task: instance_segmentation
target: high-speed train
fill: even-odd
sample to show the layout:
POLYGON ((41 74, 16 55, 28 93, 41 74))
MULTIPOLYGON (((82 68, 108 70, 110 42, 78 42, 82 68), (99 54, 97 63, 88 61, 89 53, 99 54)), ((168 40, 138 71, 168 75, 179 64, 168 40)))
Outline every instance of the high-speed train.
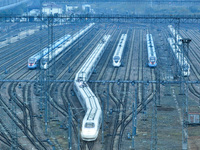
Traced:
POLYGON ((173 53, 177 60, 181 69, 181 72, 183 76, 189 76, 190 74, 190 67, 189 62, 188 64, 186 57, 185 59, 184 55, 178 46, 177 44, 176 46, 175 40, 172 38, 168 38, 168 41, 173 52, 173 53))
POLYGON ((121 64, 121 60, 122 56, 126 41, 127 37, 127 34, 122 34, 116 49, 114 54, 113 57, 113 66, 115 67, 119 67, 121 64))
POLYGON ((57 56, 65 49, 69 46, 75 41, 78 39, 92 27, 95 23, 90 23, 90 24, 86 26, 82 29, 69 38, 66 42, 62 44, 62 46, 56 48, 42 58, 40 62, 40 68, 42 69, 46 69, 48 68, 50 63, 51 63, 51 60, 55 58, 57 56))
POLYGON ((43 49, 29 58, 28 61, 28 67, 29 69, 33 69, 37 68, 37 66, 41 63, 39 63, 42 57, 43 57, 48 54, 48 53, 52 51, 58 47, 63 43, 68 40, 71 36, 72 35, 66 35, 62 37, 54 42, 53 45, 48 45, 50 46, 43 49))
POLYGON ((146 37, 147 41, 147 45, 148 57, 148 66, 151 67, 156 67, 157 65, 157 58, 155 49, 153 39, 151 34, 147 34, 146 37))
POLYGON ((182 38, 173 27, 172 25, 168 25, 168 27, 170 30, 170 31, 175 39, 176 39, 176 41, 178 44, 179 45, 183 44, 182 43, 181 39, 182 41, 182 38))
POLYGON ((82 123, 81 132, 81 136, 82 140, 87 141, 95 141, 98 136, 99 130, 101 126, 102 120, 102 111, 98 100, 88 85, 87 82, 103 54, 108 44, 110 39, 110 35, 104 35, 103 39, 101 40, 94 50, 90 55, 83 65, 81 66, 80 70, 76 73, 73 88, 80 102, 86 113, 83 119, 82 123))

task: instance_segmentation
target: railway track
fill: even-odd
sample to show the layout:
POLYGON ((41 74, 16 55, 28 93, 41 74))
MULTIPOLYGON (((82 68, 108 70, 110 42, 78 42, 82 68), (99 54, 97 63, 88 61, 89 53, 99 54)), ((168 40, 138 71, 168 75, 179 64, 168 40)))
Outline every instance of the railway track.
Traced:
MULTIPOLYGON (((126 92, 128 89, 128 85, 126 84, 121 85, 123 86, 119 86, 119 91, 123 91, 121 96, 121 94, 120 93, 120 98, 119 103, 115 104, 117 105, 117 109, 119 112, 115 120, 113 133, 112 134, 112 138, 110 146, 111 149, 118 149, 120 145, 121 139, 121 129, 122 129, 124 124, 119 125, 119 121, 120 122, 122 121, 126 114, 126 104, 127 106, 126 92)), ((125 74, 123 75, 123 79, 127 80, 129 77, 130 73, 131 65, 130 66, 132 59, 133 55, 132 54, 134 49, 132 48, 132 44, 129 52, 128 50, 128 58, 125 64, 126 64, 125 74)), ((133 32, 133 36, 131 36, 132 34, 130 33, 131 38, 131 42, 129 43, 133 44, 133 42, 135 31, 133 32)), ((120 70, 118 69, 117 69, 118 71, 117 75, 118 74, 120 70)), ((127 33, 129 32, 127 29, 127 33)))
MULTIPOLYGON (((21 131, 22 132, 24 133, 27 138, 32 144, 35 148, 40 149, 47 149, 46 147, 41 140, 36 137, 34 130, 33 112, 30 102, 31 104, 30 92, 31 94, 31 85, 29 84, 26 89, 26 87, 23 88, 23 96, 24 102, 22 102, 20 98, 18 98, 16 94, 12 94, 17 92, 15 90, 18 84, 17 83, 13 83, 11 84, 10 84, 8 89, 8 93, 12 99, 13 99, 16 104, 18 108, 22 110, 23 114, 21 117, 19 117, 15 114, 13 112, 9 111, 10 109, 8 105, 8 103, 7 105, 1 97, 1 103, 2 105, 5 109, 5 111, 7 114, 14 122, 21 131), (22 120, 23 118, 23 122, 22 120)), ((30 71, 26 71, 26 73, 22 75, 17 79, 23 79, 29 75, 30 73, 30 71)), ((16 75, 18 72, 16 71, 8 76, 9 78, 16 75)), ((34 76, 33 76, 30 78, 28 79, 34 78, 34 76)), ((26 65, 23 67, 22 67, 23 69, 26 65)), ((27 61, 28 60, 24 61, 27 62, 27 61)), ((21 147, 20 145, 20 144, 18 145, 21 147)), ((1 86, 2 88, 2 83, 1 86)), ((22 149, 24 148, 20 148, 22 149)))
MULTIPOLYGON (((93 41, 94 44, 96 40, 97 43, 101 37, 104 33, 103 34, 101 29, 100 32, 99 30, 97 35, 96 33, 96 38, 92 39, 87 45, 84 50, 81 51, 69 64, 66 65, 69 66, 74 66, 74 68, 79 68, 81 65, 80 60, 84 60, 81 58, 83 54, 86 55, 86 53, 84 52, 90 53, 92 47, 90 48, 89 47, 93 41), (80 63, 78 66, 75 65, 77 61, 80 63), (85 50, 89 48, 90 50, 85 50), (98 36, 98 40, 97 38, 98 36)), ((63 91, 61 95, 61 97, 63 101, 63 104, 66 112, 66 109, 68 105, 69 102, 72 108, 74 108, 76 107, 74 103, 71 99, 70 97, 72 90, 71 92, 72 86, 74 84, 68 83, 64 83, 66 84, 60 85, 60 90, 63 91)), ((74 130, 76 136, 77 134, 78 136, 77 127, 77 115, 74 115, 72 118, 72 126, 74 130)), ((58 74, 57 79, 58 79, 62 78, 68 71, 67 69, 64 69, 58 74)), ((75 75, 76 69, 75 69, 72 74, 71 73, 68 77, 68 79, 74 80, 73 79, 75 75)), ((79 114, 79 112, 77 112, 81 110, 72 109, 72 113, 75 114, 79 114)), ((72 51, 71 53, 72 57, 76 52, 76 54, 78 53, 77 51, 75 52, 72 51)), ((84 149, 84 146, 81 145, 81 149, 84 149)), ((77 45, 81 42, 77 43, 75 44, 77 45)), ((51 87, 55 87, 53 85, 53 83, 51 87)), ((80 49, 79 50, 80 52, 80 49)))
MULTIPOLYGON (((19 41, 15 44, 8 45, 7 47, 3 48, 2 47, 1 56, 5 59, 11 58, 10 57, 11 55, 13 59, 13 56, 18 56, 26 54, 30 55, 30 52, 35 53, 38 51, 40 40, 44 39, 43 38, 47 39, 47 31, 42 30, 40 33, 35 34, 30 37, 28 37, 25 39, 19 41), (44 37, 41 39, 37 37, 39 37, 44 37), (45 34, 45 38, 44 36, 45 34), (17 48, 16 46, 17 44, 17 48)), ((56 36, 55 37, 57 38, 61 36, 62 36, 63 32, 62 32, 58 29, 56 29, 55 32, 56 36)), ((44 47, 48 44, 48 40, 44 40, 42 44, 44 44, 43 48, 44 47)))
MULTIPOLYGON (((190 45, 190 51, 188 56, 187 56, 189 63, 191 67, 191 71, 192 71, 195 77, 194 78, 191 74, 190 77, 189 76, 188 80, 193 80, 198 79, 198 80, 200 79, 200 75, 198 67, 200 63, 199 59, 200 57, 196 50, 197 49, 198 51, 198 40, 199 39, 195 38, 195 40, 193 40, 193 41, 190 45)), ((200 94, 198 87, 197 88, 194 84, 190 84, 192 85, 189 85, 189 89, 190 91, 195 97, 200 98, 200 94)), ((190 37, 188 38, 196 37, 194 34, 189 32, 190 33, 183 31, 180 33, 185 37, 190 37)), ((195 102, 199 103, 198 101, 195 102)))
MULTIPOLYGON (((177 95, 178 90, 181 94, 181 88, 175 85, 173 86, 175 87, 170 88, 170 90, 175 89, 176 92, 175 93, 173 96, 175 95, 178 97, 175 102, 177 106, 176 105, 176 109, 178 108, 181 109, 176 111, 180 111, 179 113, 181 119, 183 116, 182 112, 183 104, 183 99, 185 100, 187 97, 188 101, 188 112, 199 112, 199 108, 198 106, 199 100, 198 102, 199 96, 198 88, 194 86, 196 85, 190 84, 188 85, 186 84, 182 86, 185 88, 183 89, 185 95, 182 95, 181 97, 177 96, 177 95), (190 91, 187 91, 188 90, 190 91)), ((190 43, 190 50, 188 55, 186 55, 184 56, 188 58, 187 59, 190 65, 190 71, 191 73, 189 77, 184 77, 183 81, 184 80, 198 80, 199 72, 198 74, 197 68, 199 65, 199 61, 197 60, 199 56, 199 55, 197 52, 197 47, 195 46, 198 42, 198 40, 191 40, 194 42, 190 43)), ((192 32, 181 30, 180 29, 180 33, 183 38, 193 38, 193 36, 192 32)), ((188 125, 188 143, 193 143, 196 147, 196 142, 198 142, 191 137, 189 137, 190 135, 191 129, 188 125)), ((164 36, 167 38, 170 36, 167 34, 168 30, 166 30, 164 36)), ((189 146, 191 149, 192 144, 188 144, 188 148, 189 146)), ((175 78, 175 80, 179 80, 181 78, 179 77, 180 78, 175 78)), ((180 119, 180 124, 182 124, 182 120, 180 119)), ((174 67, 173 65, 172 68, 174 67)))
MULTIPOLYGON (((101 71, 97 79, 97 80, 102 78, 104 74, 106 71, 105 72, 106 68, 110 65, 108 64, 111 63, 112 65, 112 61, 110 62, 109 61, 112 57, 112 55, 114 52, 118 42, 120 38, 120 34, 122 32, 120 29, 119 33, 119 34, 118 34, 113 47, 109 49, 111 49, 111 52, 109 53, 107 58, 103 66, 104 66, 101 70, 101 71)), ((118 101, 119 101, 114 95, 112 90, 111 89, 113 88, 111 84, 107 85, 109 86, 109 94, 116 107, 118 107, 118 101)), ((111 78, 111 79, 115 79, 117 74, 117 70, 118 70, 117 68, 113 68, 113 65, 112 67, 112 71, 110 72, 113 72, 111 78)), ((95 95, 100 99, 102 99, 98 91, 97 92, 98 88, 98 84, 95 84, 94 91, 95 89, 95 95)), ((115 29, 114 34, 116 34, 115 32, 117 31, 115 29)), ((109 44, 108 47, 110 47, 109 44)), ((116 37, 115 35, 114 37, 116 37)), ((108 113, 107 111, 106 113, 108 113)))
MULTIPOLYGON (((121 147, 122 143, 122 138, 124 134, 124 132, 127 126, 131 123, 132 119, 132 111, 127 111, 126 107, 127 103, 125 101, 124 104, 124 116, 120 122, 118 122, 118 127, 116 128, 120 129, 119 139, 117 143, 118 143, 117 149, 121 150, 119 149, 123 148, 121 147)), ((147 105, 152 101, 153 97, 155 94, 155 92, 156 86, 154 83, 152 87, 152 92, 148 95, 146 100, 144 99, 140 100, 142 101, 138 103, 137 111, 139 115, 143 110, 144 112, 144 104, 147 105)), ((143 61, 143 52, 139 52, 139 57, 140 55, 138 62, 139 67, 143 67, 142 68, 141 70, 140 68, 138 74, 143 74, 142 71, 144 70, 143 65, 141 65, 143 61)), ((140 39, 141 43, 141 45, 139 47, 142 49, 139 51, 144 51, 143 42, 144 44, 143 39, 145 39, 141 36, 145 35, 141 32, 140 31, 139 36, 142 38, 138 38, 134 37, 137 39, 140 39)), ((155 74, 154 69, 150 69, 151 77, 152 75, 152 80, 156 80, 156 78, 155 74)), ((140 93, 138 88, 138 93, 141 94, 140 97, 142 98, 144 93, 142 88, 144 87, 142 85, 140 93)), ((138 87, 139 89, 139 84, 138 87)), ((125 91, 127 91, 126 89, 125 91)), ((139 97, 139 95, 137 96, 139 97)), ((125 95, 124 96, 125 98, 125 95)), ((116 150, 116 147, 115 148, 116 150)))
MULTIPOLYGON (((112 34, 115 41, 111 41, 104 55, 96 69, 99 75, 93 75, 91 78, 95 80, 102 80, 106 78, 109 80, 134 80, 145 80, 145 72, 148 71, 149 79, 154 80, 157 78, 155 69, 148 69, 144 66, 145 62, 145 57, 144 38, 145 30, 118 29, 112 27, 109 26, 106 30, 100 29, 99 30, 93 29, 88 33, 88 37, 84 36, 78 41, 77 41, 66 50, 66 52, 61 55, 56 59, 54 64, 49 69, 50 73, 53 73, 55 67, 56 72, 53 76, 45 79, 51 79, 60 80, 64 79, 73 81, 75 74, 81 65, 91 52, 103 35, 107 33, 112 34), (127 54, 126 67, 116 68, 111 68, 109 63, 118 41, 119 37, 122 32, 128 32, 130 46, 126 46, 131 49, 126 48, 127 54), (138 70, 136 70, 137 73, 133 78, 131 73, 134 65, 137 65, 138 70), (138 60, 134 59, 135 55, 139 55, 138 60), (109 71, 113 73, 109 75, 105 73, 109 71), (124 74, 119 75, 121 71, 124 74)), ((144 111, 144 105, 148 105, 152 100, 155 95, 156 85, 152 83, 150 94, 146 97, 144 97, 145 88, 143 84, 135 84, 134 86, 120 83, 117 85, 106 83, 102 85, 98 83, 93 84, 89 83, 99 100, 105 99, 105 93, 103 93, 107 84, 108 84, 109 96, 111 100, 110 105, 113 109, 113 116, 104 115, 114 123, 105 121, 105 126, 111 127, 108 129, 106 128, 104 133, 105 137, 105 141, 104 149, 123 149, 123 143, 126 128, 129 126, 132 120, 132 110, 128 110, 130 102, 128 102, 128 92, 133 90, 137 86, 138 105, 137 110, 138 114, 144 111)), ((46 94, 38 92, 41 85, 38 80, 38 83, 34 85, 30 83, 22 84, 22 88, 18 90, 20 83, 10 83, 12 84, 2 83, 1 88, 5 85, 8 87, 8 92, 9 96, 13 101, 17 108, 16 110, 22 114, 15 114, 10 109, 9 103, 4 101, 4 97, 0 97, 0 105, 2 105, 5 110, 4 111, 13 121, 17 126, 21 133, 27 137, 27 141, 37 149, 48 149, 50 148, 38 134, 35 127, 36 121, 35 116, 39 116, 40 112, 35 113, 36 104, 33 104, 32 90, 36 87, 36 92, 41 97, 46 94)), ((77 142, 79 131, 77 122, 83 118, 83 111, 76 97, 74 97, 72 89, 73 83, 49 83, 48 87, 49 89, 47 96, 49 97, 49 109, 57 111, 57 117, 59 121, 65 120, 64 124, 67 126, 68 122, 67 118, 68 116, 68 104, 70 104, 72 116, 72 130, 73 134, 72 139, 72 149, 78 149, 77 142)), ((21 70, 12 73, 5 76, 5 78, 30 79, 41 79, 37 74, 42 73, 38 70, 28 71, 24 69, 26 67, 20 66, 21 70)), ((0 127, 4 128, 5 132, 0 132, 0 139, 7 147, 12 146, 12 134, 0 118, 0 127)), ((83 150, 91 150, 96 149, 100 144, 102 147, 101 138, 101 134, 95 142, 85 142, 81 141, 79 149, 83 150)), ((58 149, 62 149, 61 142, 56 139, 56 134, 54 137, 52 130, 49 137, 53 143, 58 149)), ((199 98, 199 93, 197 88, 191 85, 190 90, 195 96, 199 98)), ((191 54, 197 60, 199 57, 195 51, 195 45, 192 49, 191 54)), ((191 69, 199 75, 197 65, 193 64, 192 65, 191 69)), ((22 143, 18 142, 19 149, 25 149, 22 143)), ((104 107, 104 114, 110 113, 104 107)), ((60 130, 66 133, 66 128, 60 130)), ((43 74, 48 74, 45 70, 43 74)), ((52 129, 51 124, 49 124, 50 129, 52 129)), ((198 41, 196 37, 196 44, 198 41)), ((191 79, 194 77, 188 77, 191 79)))
MULTIPOLYGON (((15 57, 17 53, 21 53, 19 51, 22 51, 22 50, 21 48, 16 54, 10 53, 13 54, 14 58, 7 59, 9 60, 7 61, 5 57, 4 59, 6 60, 5 63, 1 64, 2 69, 3 68, 6 68, 6 70, 12 70, 12 72, 6 76, 4 77, 8 79, 15 75, 16 76, 19 72, 21 73, 23 73, 21 72, 30 74, 31 73, 29 72, 34 72, 26 69, 23 68, 27 68, 27 63, 28 57, 23 57, 23 59, 20 58, 25 55, 30 54, 30 50, 31 51, 31 55, 32 55, 36 52, 33 50, 37 50, 36 46, 35 46, 30 49, 26 49, 25 52, 23 49, 23 52, 21 55, 17 56, 17 58, 15 57), (15 62, 12 62, 18 60, 20 60, 16 63, 17 62, 13 63, 15 62), (7 65, 9 64, 14 64, 12 65, 7 65), (5 67, 5 66, 9 66, 10 67, 5 67), (18 66, 18 68, 15 67, 18 66)), ((5 71, 1 71, 1 74, 5 74, 5 71)), ((46 44, 48 40, 45 40, 47 41, 44 41, 46 44)), ((32 75, 36 75, 35 73, 36 73, 35 71, 34 74, 32 75)), ((63 34, 62 32, 61 34, 63 34)), ((19 75, 20 77, 20 74, 19 75)))
MULTIPOLYGON (((97 80, 101 80, 105 74, 106 70, 110 65, 113 62, 111 61, 110 61, 115 50, 117 44, 119 40, 121 32, 122 32, 121 30, 119 31, 116 30, 116 28, 112 29, 114 30, 112 34, 112 37, 117 37, 117 38, 114 43, 114 46, 111 45, 112 41, 111 41, 107 47, 110 51, 105 51, 104 55, 103 55, 101 60, 99 64, 101 65, 97 66, 97 69, 99 73, 98 72, 97 80), (120 33, 117 33, 118 32, 120 33)), ((99 84, 97 83, 96 82, 93 86, 91 85, 96 96, 99 100, 102 100, 102 92, 97 90, 99 90, 99 84)), ((95 142, 95 145, 99 145, 101 141, 100 139, 95 142)), ((102 113, 104 113, 105 109, 104 110, 103 108, 102 113)), ((114 73, 112 74, 114 74, 118 71, 114 71, 114 73)), ((99 102, 102 103, 102 101, 99 102)), ((95 148, 96 147, 92 148, 95 149, 95 148)), ((90 77, 93 78, 95 77, 90 77)), ((116 70, 115 68, 114 70, 116 70)), ((107 111, 106 113, 108 113, 107 111)), ((105 148, 105 145, 104 146, 105 148)))
MULTIPOLYGON (((32 144, 35 148, 40 148, 42 147, 40 146, 44 146, 42 142, 34 136, 30 130, 30 129, 27 128, 24 123, 14 112, 10 110, 10 108, 7 104, 3 102, 2 97, 1 100, 1 106, 4 107, 4 111, 6 112, 9 117, 10 118, 11 118, 16 125, 21 131, 28 139, 32 144), (37 145, 34 140, 35 140, 41 145, 37 145)), ((21 107, 20 106, 19 103, 17 106, 21 107)), ((44 147, 42 148, 43 150, 44 148, 44 147)), ((16 102, 15 100, 14 102, 16 102)))
MULTIPOLYGON (((133 46, 134 47, 132 42, 131 41, 132 46, 131 44, 130 50, 128 56, 128 60, 126 64, 127 64, 124 80, 129 80, 131 75, 132 64, 134 64, 133 61, 132 57, 133 58, 134 57, 133 53, 134 55, 134 50, 133 46)), ((128 94, 127 93, 129 89, 129 86, 131 86, 127 84, 123 84, 123 90, 122 88, 123 93, 122 102, 123 103, 122 108, 122 115, 121 120, 124 120, 125 116, 126 118, 127 108, 127 103, 128 105, 127 100, 128 102, 127 96, 128 94)), ((123 130, 125 128, 125 124, 124 123, 126 122, 122 122, 121 126, 122 127, 118 128, 119 132, 119 139, 117 143, 118 143, 118 149, 119 149, 123 148, 121 147, 123 134, 124 133, 123 130)), ((134 40, 134 37, 133 38, 134 40)))
MULTIPOLYGON (((87 149, 92 150, 95 145, 94 142, 83 142, 82 145, 84 150, 86 147, 86 149, 89 148, 87 149), (87 145, 84 145, 85 144, 87 145)), ((104 36, 102 35, 109 34, 110 34, 112 38, 113 30, 112 32, 112 27, 108 27, 104 32, 105 33, 101 34, 101 36, 97 37, 100 39, 104 36)), ((70 92, 71 92, 70 89, 72 89, 72 85, 71 83, 70 88, 67 88, 67 90, 68 96, 69 96, 70 92)), ((92 52, 95 47, 96 47, 96 44, 95 44, 93 49, 92 48, 92 52)), ((71 98, 69 97, 68 97, 66 98, 69 99, 71 98)), ((81 67, 81 64, 80 66, 77 68, 81 67)), ((101 63, 101 59, 100 62, 98 63, 101 63)), ((85 61, 87 59, 86 57, 85 61)), ((99 41, 98 39, 97 42, 99 41)), ((89 56, 88 54, 87 57, 89 56)), ((78 70, 80 69, 76 69, 78 70)), ((108 47, 107 48, 108 50, 108 47)), ((96 96, 96 93, 95 94, 96 96)))

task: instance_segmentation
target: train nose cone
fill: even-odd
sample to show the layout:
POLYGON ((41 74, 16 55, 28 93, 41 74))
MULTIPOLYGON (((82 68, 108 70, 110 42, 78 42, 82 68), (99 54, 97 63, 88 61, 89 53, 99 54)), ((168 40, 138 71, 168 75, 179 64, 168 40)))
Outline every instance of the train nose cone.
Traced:
POLYGON ((82 139, 84 139, 88 141, 91 141, 96 139, 97 137, 98 132, 97 132, 93 130, 86 130, 82 131, 81 135, 82 139))

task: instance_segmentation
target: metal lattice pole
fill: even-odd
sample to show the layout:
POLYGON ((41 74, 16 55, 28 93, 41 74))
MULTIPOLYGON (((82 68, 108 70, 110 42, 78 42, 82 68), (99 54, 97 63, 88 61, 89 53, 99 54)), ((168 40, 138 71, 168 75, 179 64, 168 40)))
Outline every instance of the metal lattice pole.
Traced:
POLYGON ((137 132, 136 134, 137 124, 137 115, 138 111, 137 113, 138 101, 138 96, 137 98, 138 94, 137 91, 138 93, 137 89, 138 91, 137 87, 138 87, 136 84, 135 91, 135 122, 134 120, 135 124, 134 132, 136 136, 137 132))
POLYGON ((135 108, 134 103, 133 101, 132 108, 132 149, 134 149, 135 145, 135 140, 134 142, 135 138, 134 140, 135 136, 135 108))
MULTIPOLYGON (((45 134, 49 133, 48 132, 48 125, 50 118, 50 114, 51 110, 50 112, 49 96, 50 91, 48 90, 50 90, 49 85, 50 81, 49 83, 49 67, 48 67, 46 71, 44 71, 43 81, 47 80, 46 81, 44 85, 45 100, 44 104, 45 108, 44 107, 45 111, 44 113, 45 127, 45 134)), ((51 45, 49 46, 48 47, 48 53, 49 51, 49 50, 53 48, 52 45, 53 47, 53 18, 52 16, 48 18, 48 45, 51 45)), ((49 66, 49 56, 48 54, 48 56, 48 62, 47 62, 49 66)))
POLYGON ((136 134, 137 122, 137 84, 135 87, 135 101, 133 101, 132 110, 133 108, 132 121, 132 149, 136 148, 135 147, 135 138, 136 134))
MULTIPOLYGON (((17 126, 13 120, 12 122, 12 139, 11 150, 18 150, 18 139, 17 130, 17 126)), ((11 108, 11 109, 15 116, 16 116, 16 106, 13 100, 11 99, 10 98, 11 108)))
MULTIPOLYGON (((156 95, 154 95, 153 100, 153 107, 152 118, 152 122, 151 137, 151 150, 156 150, 157 148, 157 106, 156 108, 157 104, 157 99, 156 95)), ((154 94, 156 94, 155 92, 154 94)))
POLYGON ((146 104, 145 102, 147 97, 147 92, 146 94, 147 90, 147 87, 146 89, 147 85, 148 84, 143 84, 142 88, 143 86, 143 99, 142 97, 143 101, 142 99, 142 105, 143 109, 144 119, 142 120, 146 120, 147 118, 146 104))
POLYGON ((187 130, 188 126, 188 85, 187 83, 185 89, 186 97, 185 95, 185 100, 183 100, 183 104, 182 115, 183 113, 182 118, 183 118, 182 121, 182 150, 187 150, 188 148, 187 149, 188 145, 188 128, 187 130))
MULTIPOLYGON (((43 95, 44 97, 44 90, 45 92, 44 87, 44 70, 38 69, 39 78, 38 80, 38 84, 36 85, 37 91, 35 92, 39 92, 39 97, 40 95, 39 100, 39 109, 41 116, 39 117, 42 117, 42 115, 44 108, 44 100, 43 95)), ((40 50, 42 49, 42 45, 43 41, 42 38, 42 34, 40 37, 40 50)), ((39 69, 40 65, 38 62, 38 65, 37 63, 39 69)), ((42 52, 39 54, 42 55, 42 52)))
POLYGON ((109 82, 107 85, 107 115, 109 112, 109 82))
POLYGON ((104 99, 102 97, 102 144, 104 144, 104 99))
POLYGON ((72 124, 71 120, 72 122, 71 109, 70 111, 71 107, 70 109, 70 103, 68 103, 68 146, 69 150, 73 149, 72 148, 72 140, 71 127, 71 122, 72 124))
MULTIPOLYGON (((185 100, 183 100, 183 107, 182 111, 183 117, 182 122, 183 120, 182 125, 182 148, 183 150, 187 150, 188 144, 188 128, 187 130, 188 122, 188 84, 186 83, 185 89, 184 87, 184 83, 182 83, 183 85, 183 91, 185 94, 185 100)), ((182 61, 183 67, 186 67, 187 69, 187 74, 189 74, 189 70, 185 64, 184 59, 184 54, 185 52, 188 56, 189 46, 190 41, 191 43, 191 39, 182 39, 183 48, 182 51, 183 55, 183 59, 182 61)), ((187 79, 188 81, 188 76, 187 79)), ((184 80, 184 77, 183 78, 184 80)))
MULTIPOLYGON (((161 64, 159 63, 161 63, 160 59, 157 59, 157 64, 158 66, 155 71, 156 71, 157 79, 159 82, 160 84, 160 77, 161 79, 160 72, 160 68, 161 64)), ((158 100, 157 107, 161 107, 160 96, 160 91, 161 93, 160 88, 161 85, 157 83, 156 86, 157 84, 156 88, 157 86, 158 100)), ((158 49, 157 53, 160 58, 160 54, 158 49)))
MULTIPOLYGON (((175 38, 174 36, 175 44, 175 50, 177 54, 178 52, 176 51, 178 51, 177 47, 178 49, 178 44, 177 37, 179 33, 180 24, 180 20, 176 20, 178 21, 175 23, 175 30, 174 28, 175 32, 175 38)), ((176 63, 176 67, 175 74, 176 72, 176 77, 181 76, 181 69, 179 63, 176 63)), ((178 54, 178 60, 179 58, 180 54, 179 56, 178 54)))
POLYGON ((78 118, 78 148, 76 149, 80 150, 80 120, 78 118))
MULTIPOLYGON (((170 44, 169 47, 167 49, 167 59, 169 60, 167 64, 165 65, 167 66, 166 69, 166 80, 170 80, 170 75, 174 74, 171 72, 171 66, 173 61, 174 63, 174 59, 173 52, 170 51, 172 51, 170 47, 170 44)), ((170 96, 171 94, 171 90, 170 83, 169 85, 165 85, 165 96, 170 96)))

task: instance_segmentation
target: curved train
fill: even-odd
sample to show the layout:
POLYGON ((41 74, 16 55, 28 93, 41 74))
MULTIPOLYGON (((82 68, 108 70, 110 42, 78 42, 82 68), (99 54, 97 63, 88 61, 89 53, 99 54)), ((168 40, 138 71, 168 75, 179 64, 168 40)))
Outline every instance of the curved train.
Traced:
POLYGON ((114 54, 113 57, 113 66, 116 67, 120 67, 121 65, 121 60, 122 56, 126 41, 127 37, 127 34, 122 34, 116 49, 114 54))
POLYGON ((181 45, 182 44, 182 37, 177 33, 177 31, 174 29, 172 25, 168 25, 168 27, 170 30, 173 36, 176 39, 176 41, 178 43, 178 45, 181 45), (175 37, 176 37, 176 38, 175 37))
POLYGON ((147 34, 146 37, 147 41, 147 45, 148 57, 148 66, 151 67, 156 67, 157 65, 157 58, 155 49, 153 39, 151 34, 147 34))
POLYGON ((49 66, 52 60, 56 57, 65 49, 69 46, 75 41, 78 39, 92 27, 95 23, 90 23, 90 24, 86 26, 82 29, 69 38, 68 41, 67 41, 60 47, 58 47, 43 57, 40 62, 40 68, 43 69, 47 69, 49 66))
POLYGON ((83 119, 82 123, 81 132, 81 136, 82 140, 87 141, 94 141, 98 137, 98 133, 101 126, 102 120, 102 111, 98 100, 90 88, 87 83, 95 67, 98 63, 106 48, 109 42, 110 36, 111 35, 104 35, 103 39, 102 39, 88 58, 77 73, 76 74, 73 88, 80 102, 86 113, 83 119))
POLYGON ((184 55, 178 46, 177 44, 176 46, 175 40, 172 38, 168 38, 168 41, 173 52, 173 53, 177 60, 181 69, 181 72, 183 76, 189 76, 190 74, 190 67, 189 62, 188 64, 186 57, 185 59, 184 55))
POLYGON ((50 52, 57 48, 62 44, 68 40, 71 36, 72 35, 66 35, 62 37, 54 42, 53 45, 49 45, 49 47, 46 47, 37 53, 32 56, 28 59, 28 67, 29 69, 33 69, 37 68, 40 64, 40 62, 41 58, 45 56, 50 52))

